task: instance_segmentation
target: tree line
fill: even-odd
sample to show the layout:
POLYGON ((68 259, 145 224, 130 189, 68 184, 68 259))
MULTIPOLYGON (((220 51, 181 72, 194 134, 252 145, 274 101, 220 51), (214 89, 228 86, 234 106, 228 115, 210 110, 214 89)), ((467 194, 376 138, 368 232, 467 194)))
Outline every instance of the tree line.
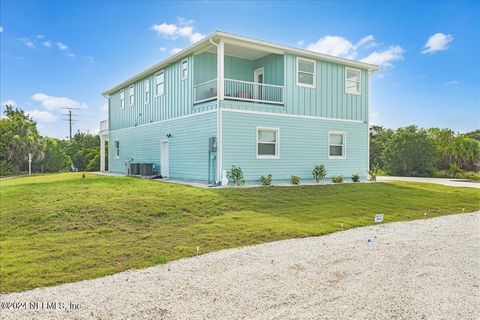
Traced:
POLYGON ((39 134, 36 122, 26 113, 22 109, 7 105, 3 116, 0 120, 0 176, 13 175, 28 171, 28 155, 32 154, 32 172, 40 173, 59 172, 72 170, 72 165, 80 171, 99 171, 100 167, 100 143, 99 136, 95 135, 78 132, 75 134, 71 141, 42 136, 39 134))
POLYGON ((394 130, 374 125, 370 129, 370 169, 392 175, 405 176, 444 177, 459 177, 472 178, 478 180, 480 176, 478 172, 480 168, 480 129, 464 134, 458 134, 449 129, 430 128, 426 129, 412 125, 394 130))
MULTIPOLYGON (((395 130, 373 125, 370 129, 370 169, 378 173, 405 176, 463 177, 468 178, 480 179, 478 172, 480 168, 480 129, 464 134, 458 134, 449 129, 430 128, 426 129, 415 126, 404 127, 395 130)), ((17 174, 28 171, 28 153, 32 154, 32 172, 59 172, 71 170, 72 165, 80 171, 98 171, 100 167, 100 143, 99 136, 78 132, 74 136, 71 141, 41 136, 38 131, 36 122, 21 109, 6 105, 5 116, 0 119, 0 176, 17 174)))

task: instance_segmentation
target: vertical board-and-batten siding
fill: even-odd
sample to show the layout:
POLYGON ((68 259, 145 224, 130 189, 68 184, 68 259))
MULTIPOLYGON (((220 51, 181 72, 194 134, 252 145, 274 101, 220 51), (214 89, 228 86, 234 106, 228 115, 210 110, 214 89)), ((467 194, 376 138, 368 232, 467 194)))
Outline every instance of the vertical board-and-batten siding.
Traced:
POLYGON ((345 121, 304 118, 282 115, 270 115, 224 110, 222 114, 223 170, 228 170, 234 165, 241 167, 247 181, 253 181, 258 182, 261 176, 271 173, 275 180, 289 180, 292 175, 298 175, 304 180, 313 180, 312 171, 315 165, 325 164, 327 172, 327 179, 333 175, 342 175, 347 179, 354 173, 358 173, 362 179, 366 179, 368 163, 367 155, 368 143, 368 124, 356 121, 345 121), (279 128, 279 159, 257 159, 256 154, 257 150, 256 137, 258 127, 279 128), (329 131, 346 132, 346 159, 329 159, 328 152, 328 139, 329 131))
POLYGON ((188 59, 188 79, 181 80, 181 60, 163 69, 165 79, 164 95, 159 96, 155 96, 155 74, 152 74, 134 83, 135 93, 134 98, 135 102, 133 106, 129 106, 129 86, 125 86, 125 105, 124 109, 120 109, 120 94, 121 90, 115 93, 110 96, 109 127, 112 130, 142 125, 182 116, 195 112, 192 108, 193 100, 193 90, 192 86, 193 80, 193 60, 191 56, 188 59), (150 82, 150 102, 145 104, 145 81, 150 82))
POLYGON ((208 177, 208 139, 216 135, 216 111, 212 111, 189 116, 135 127, 110 131, 108 148, 109 166, 109 171, 119 173, 126 174, 125 160, 137 163, 154 163, 158 174, 160 173, 161 141, 169 140, 169 170, 171 178, 180 179, 199 180, 206 181, 208 177), (120 142, 120 157, 115 157, 115 140, 120 142), (168 133, 171 137, 167 138, 168 133))

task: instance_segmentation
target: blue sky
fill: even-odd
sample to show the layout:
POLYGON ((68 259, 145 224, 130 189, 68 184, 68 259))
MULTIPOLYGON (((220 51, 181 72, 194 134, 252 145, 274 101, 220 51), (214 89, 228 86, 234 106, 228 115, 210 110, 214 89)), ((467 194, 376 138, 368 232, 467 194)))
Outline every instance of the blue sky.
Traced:
POLYGON ((480 2, 412 2, 361 2, 218 2, 88 1, 69 2, 19 1, 1 1, 0 5, 1 76, 0 97, 2 105, 13 102, 29 112, 38 122, 42 134, 62 138, 68 134, 68 124, 61 120, 59 105, 77 106, 79 117, 74 129, 97 131, 99 121, 106 118, 105 100, 100 93, 105 90, 167 57, 174 51, 218 29, 225 31, 270 41, 380 64, 384 67, 372 77, 371 119, 374 123, 393 128, 414 124, 426 127, 449 127, 460 133, 480 128, 480 2))

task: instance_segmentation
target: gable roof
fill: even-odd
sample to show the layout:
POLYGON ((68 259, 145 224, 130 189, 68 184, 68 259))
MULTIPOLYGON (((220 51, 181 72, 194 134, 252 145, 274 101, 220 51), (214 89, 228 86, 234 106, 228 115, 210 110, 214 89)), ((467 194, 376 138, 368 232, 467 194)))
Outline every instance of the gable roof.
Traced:
POLYGON ((353 60, 338 57, 307 50, 256 39, 233 34, 222 31, 216 31, 201 40, 160 62, 113 87, 103 92, 102 95, 107 96, 143 78, 148 75, 160 70, 175 62, 184 58, 196 52, 201 51, 208 47, 211 43, 221 39, 227 43, 233 43, 247 45, 277 52, 278 53, 288 53, 304 57, 322 60, 336 63, 348 66, 374 71, 379 70, 379 66, 353 60))

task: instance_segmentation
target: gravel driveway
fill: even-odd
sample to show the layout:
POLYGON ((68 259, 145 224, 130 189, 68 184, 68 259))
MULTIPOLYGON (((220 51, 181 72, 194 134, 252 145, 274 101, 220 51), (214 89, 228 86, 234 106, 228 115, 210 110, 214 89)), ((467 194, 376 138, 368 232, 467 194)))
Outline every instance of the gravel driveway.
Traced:
POLYGON ((476 188, 480 188, 480 183, 476 182, 470 182, 464 179, 439 178, 417 177, 409 177, 387 176, 378 176, 377 179, 378 182, 399 181, 404 181, 424 183, 432 183, 437 184, 454 187, 463 187, 476 188))
POLYGON ((79 310, 0 310, 2 319, 134 319, 392 319, 480 319, 480 212, 409 222, 386 224, 348 230, 321 237, 288 240, 237 249, 226 250, 193 258, 185 259, 146 269, 126 272, 98 279, 0 296, 3 308, 10 302, 28 302, 52 302, 64 302, 66 307, 71 303, 78 304, 79 310))

